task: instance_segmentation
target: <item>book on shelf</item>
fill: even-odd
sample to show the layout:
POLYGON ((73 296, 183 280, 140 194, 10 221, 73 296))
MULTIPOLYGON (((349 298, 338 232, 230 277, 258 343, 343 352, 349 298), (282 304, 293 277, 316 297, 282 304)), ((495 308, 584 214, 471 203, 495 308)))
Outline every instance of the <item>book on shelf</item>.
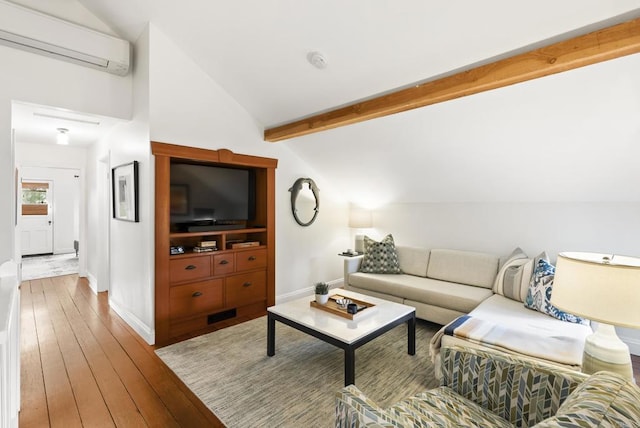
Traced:
POLYGON ((210 248, 208 247, 217 248, 217 241, 213 240, 209 241, 200 241, 198 246, 201 247, 210 248))
POLYGON ((197 247, 193 247, 193 251, 196 252, 210 252, 215 251, 218 249, 216 248, 211 247, 207 247, 195 246, 197 247))
POLYGON ((227 243, 227 249, 234 249, 245 248, 261 246, 259 241, 230 241, 228 242, 227 243))

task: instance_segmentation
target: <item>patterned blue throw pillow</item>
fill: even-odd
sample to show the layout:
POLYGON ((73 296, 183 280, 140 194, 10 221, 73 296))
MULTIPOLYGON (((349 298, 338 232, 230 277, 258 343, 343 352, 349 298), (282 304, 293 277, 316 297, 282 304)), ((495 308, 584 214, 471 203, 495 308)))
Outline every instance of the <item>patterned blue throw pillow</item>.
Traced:
POLYGON ((359 271, 367 273, 394 274, 400 274, 402 272, 399 266, 399 261, 393 238, 390 233, 382 241, 377 242, 367 236, 364 237, 364 256, 359 271))
POLYGON ((551 299, 553 282, 555 274, 555 267, 548 261, 541 258, 537 262, 532 275, 527 295, 524 304, 525 307, 544 313, 560 320, 574 323, 587 324, 590 322, 578 316, 563 311, 554 306, 550 301, 551 299))

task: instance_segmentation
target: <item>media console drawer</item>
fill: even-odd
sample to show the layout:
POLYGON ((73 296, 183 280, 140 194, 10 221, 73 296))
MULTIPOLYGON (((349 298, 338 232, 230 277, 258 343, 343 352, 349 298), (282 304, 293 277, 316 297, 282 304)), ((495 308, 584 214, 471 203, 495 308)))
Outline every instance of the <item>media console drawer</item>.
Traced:
POLYGON ((237 307, 264 300, 266 300, 266 271, 263 270, 254 272, 230 276, 226 277, 226 302, 228 307, 237 307))
POLYGON ((206 278, 211 276, 211 258, 209 255, 204 257, 190 257, 170 260, 170 270, 169 274, 171 283, 181 282, 195 280, 206 278))
POLYGON ((172 319, 179 318, 205 312, 209 312, 224 307, 224 287, 222 278, 213 280, 191 283, 184 285, 171 287, 169 299, 170 315, 172 319))
POLYGON ((252 269, 263 268, 267 266, 267 253, 266 249, 260 249, 256 250, 238 251, 236 254, 236 271, 238 272, 252 269))
POLYGON ((213 272, 214 276, 225 275, 223 274, 233 273, 235 268, 234 255, 233 253, 226 253, 224 254, 218 254, 213 256, 213 272))

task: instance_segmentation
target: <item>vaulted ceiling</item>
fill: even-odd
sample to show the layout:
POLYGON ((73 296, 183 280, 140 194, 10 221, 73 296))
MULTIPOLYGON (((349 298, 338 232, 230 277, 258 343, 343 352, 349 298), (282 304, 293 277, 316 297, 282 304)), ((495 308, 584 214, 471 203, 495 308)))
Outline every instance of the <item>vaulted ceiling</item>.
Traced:
POLYGON ((259 122, 268 127, 418 82, 587 27, 601 26, 640 14, 640 0, 601 1, 591 0, 516 2, 505 0, 454 2, 415 0, 379 0, 357 1, 329 0, 244 0, 228 2, 201 0, 179 2, 168 0, 79 0, 90 10, 128 39, 134 41, 142 31, 147 21, 151 21, 170 37, 254 116, 259 122), (307 53, 319 50, 326 58, 328 65, 324 70, 315 69, 307 61, 307 53))
MULTIPOLYGON (((520 2, 506 0, 455 2, 415 0, 378 0, 356 1, 332 0, 241 0, 231 1, 189 0, 77 0, 117 34, 134 42, 150 21, 168 36, 260 123, 267 128, 441 76, 482 63, 640 16, 640 0, 583 0, 520 2), (323 53, 328 66, 320 71, 306 60, 312 50, 323 53)), ((282 142, 342 190, 349 201, 362 202, 557 201, 640 201, 639 175, 632 159, 640 158, 640 82, 640 59, 637 55, 416 110, 282 142)), ((56 0, 59 4, 75 0, 56 0)))

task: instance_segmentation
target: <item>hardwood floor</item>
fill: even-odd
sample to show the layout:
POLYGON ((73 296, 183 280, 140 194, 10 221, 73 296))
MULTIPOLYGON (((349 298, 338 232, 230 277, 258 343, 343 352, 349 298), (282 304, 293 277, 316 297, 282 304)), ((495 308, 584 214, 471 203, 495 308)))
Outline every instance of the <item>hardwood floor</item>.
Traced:
MULTIPOLYGON (((74 275, 22 282, 21 291, 21 398, 20 427, 132 427, 224 427, 214 415, 164 364, 154 353, 154 348, 148 345, 109 308, 106 292, 96 296, 89 288, 87 281, 74 275)), ((640 384, 640 356, 632 356, 636 383, 640 384)))
POLYGON ((215 416, 164 364, 154 353, 154 348, 148 345, 109 308, 106 292, 96 296, 89 288, 87 281, 74 275, 22 282, 21 289, 21 398, 20 427, 146 427, 224 427, 215 416))

